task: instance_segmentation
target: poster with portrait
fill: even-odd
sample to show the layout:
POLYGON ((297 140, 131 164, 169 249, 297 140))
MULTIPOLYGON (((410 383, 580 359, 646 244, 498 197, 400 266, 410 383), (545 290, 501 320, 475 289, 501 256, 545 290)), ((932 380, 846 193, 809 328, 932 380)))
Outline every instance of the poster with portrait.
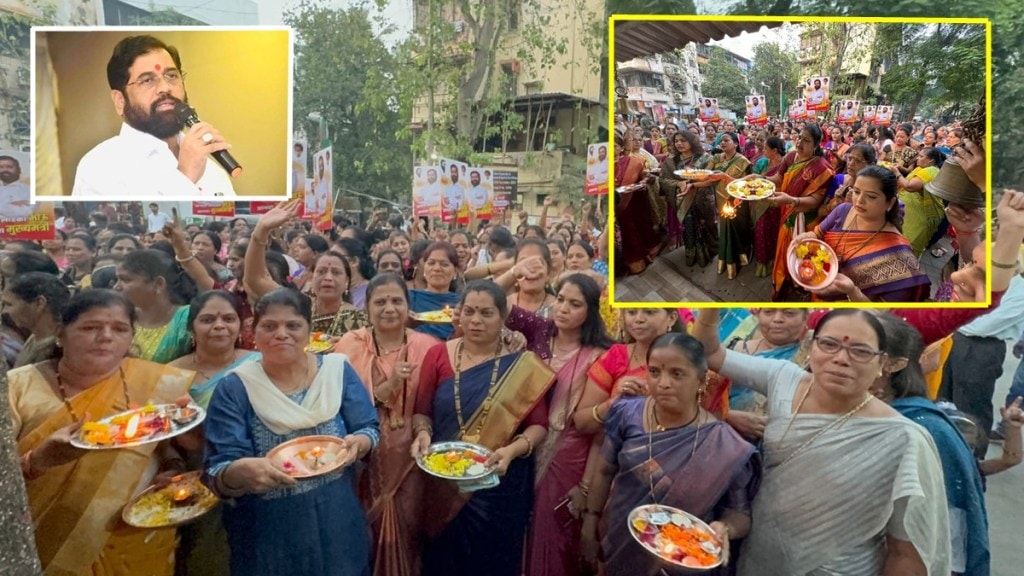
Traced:
POLYGON ((765 102, 765 98, 763 94, 753 94, 746 97, 746 123, 754 125, 762 125, 767 124, 768 118, 765 102))
POLYGON ((296 137, 294 141, 291 159, 291 177, 292 189, 291 198, 297 198, 304 197, 307 165, 307 143, 305 139, 296 137))
POLYGON ((699 117, 702 122, 711 123, 718 123, 720 120, 720 115, 717 98, 709 98, 705 97, 700 99, 699 106, 699 117))
POLYGON ((442 196, 441 171, 440 166, 415 166, 413 170, 413 211, 415 216, 437 218, 442 216, 442 196))
POLYGON ((313 171, 312 186, 305 191, 303 217, 312 221, 317 229, 328 230, 332 227, 333 203, 332 148, 328 147, 317 151, 313 157, 313 171))
POLYGON ((470 167, 468 183, 466 189, 466 201, 468 208, 478 220, 490 220, 494 212, 494 196, 493 175, 491 171, 481 167, 470 167))
POLYGON ((876 125, 883 126, 887 126, 891 124, 892 118, 892 106, 884 105, 886 106, 878 106, 874 122, 876 125))
POLYGON ((585 194, 590 195, 603 195, 608 193, 609 187, 608 183, 609 171, 608 146, 606 143, 588 144, 587 153, 587 163, 585 185, 585 194))
POLYGON ((868 123, 874 122, 876 115, 876 106, 865 106, 863 110, 863 122, 868 123))
POLYGON ((829 78, 822 76, 816 76, 808 79, 805 84, 804 91, 804 98, 806 101, 806 109, 809 111, 828 111, 829 107, 829 78))
POLYGON ((857 121, 859 114, 859 100, 841 100, 838 115, 838 122, 842 124, 852 124, 857 121))
POLYGON ((805 119, 807 116, 807 111, 804 98, 794 100, 793 107, 793 119, 805 119))
POLYGON ((447 223, 468 223, 468 210, 466 202, 466 185, 468 181, 468 167, 465 163, 449 159, 441 159, 440 164, 440 177, 442 193, 442 222, 447 223))
POLYGON ((54 239, 55 233, 53 204, 48 202, 31 204, 30 176, 31 170, 29 153, 17 151, 0 150, 0 238, 7 239, 42 240, 54 239))

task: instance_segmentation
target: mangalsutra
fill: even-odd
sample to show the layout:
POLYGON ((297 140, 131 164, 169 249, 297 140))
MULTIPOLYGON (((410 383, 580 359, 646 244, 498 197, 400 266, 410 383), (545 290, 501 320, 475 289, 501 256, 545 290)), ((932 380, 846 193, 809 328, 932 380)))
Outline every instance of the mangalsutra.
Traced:
POLYGON ((460 433, 460 438, 470 442, 476 442, 479 438, 480 432, 487 417, 493 401, 493 397, 497 389, 498 375, 500 363, 496 358, 500 353, 502 345, 500 339, 494 354, 495 358, 487 394, 482 406, 482 410, 477 427, 473 435, 466 435, 466 424, 463 417, 460 393, 461 369, 463 342, 461 339, 456 346, 456 361, 454 379, 454 391, 456 415, 460 433))
MULTIPOLYGON (((70 401, 70 396, 60 373, 58 364, 55 370, 57 385, 61 398, 66 408, 73 420, 77 421, 78 418, 74 411, 70 401)), ((119 374, 122 384, 122 388, 126 406, 126 409, 131 409, 132 405, 130 401, 127 384, 127 380, 125 375, 123 366, 119 364, 118 368, 119 374)))
MULTIPOLYGON (((648 467, 649 492, 653 503, 658 503, 654 490, 653 473, 655 461, 653 457, 653 435, 655 431, 662 432, 666 429, 658 421, 655 409, 654 400, 647 400, 651 417, 651 425, 648 432, 648 467)), ((698 421, 690 457, 692 459, 695 454, 696 448, 699 442, 699 436, 701 423, 698 421)), ((698 404, 696 413, 693 419, 689 422, 681 427, 687 427, 697 421, 701 414, 701 408, 698 404)))

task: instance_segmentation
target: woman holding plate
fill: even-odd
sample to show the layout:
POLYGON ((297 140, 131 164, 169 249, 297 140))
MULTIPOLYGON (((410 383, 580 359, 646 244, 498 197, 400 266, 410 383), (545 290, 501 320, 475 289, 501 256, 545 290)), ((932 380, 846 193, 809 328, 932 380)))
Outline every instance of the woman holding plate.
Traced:
POLYGON ((776 173, 765 177, 774 183, 777 191, 770 201, 774 206, 779 206, 781 223, 777 240, 772 276, 774 285, 772 300, 787 300, 797 296, 787 269, 787 252, 795 229, 798 214, 804 213, 807 219, 806 228, 813 226, 818 207, 822 202, 833 176, 831 167, 825 158, 821 146, 823 135, 817 123, 809 123, 798 133, 794 151, 786 155, 776 173))
MULTIPOLYGON (((425 289, 414 289, 409 292, 409 303, 411 312, 420 313, 442 310, 447 307, 455 308, 459 301, 459 294, 453 291, 453 282, 457 274, 459 262, 458 255, 454 247, 446 242, 433 242, 425 250, 418 266, 423 272, 426 285, 425 289)), ((451 336, 453 329, 451 323, 422 323, 415 328, 416 331, 444 340, 451 336)), ((489 264, 485 266, 489 270, 497 265, 489 264)))
MULTIPOLYGON (((776 252, 776 243, 781 223, 780 209, 772 204, 769 199, 757 203, 754 207, 755 214, 753 251, 756 264, 755 277, 768 277, 771 272, 776 252), (761 216, 755 216, 759 211, 761 216)), ((766 139, 764 150, 764 157, 756 163, 753 168, 754 173, 766 176, 772 176, 777 173, 785 155, 785 142, 777 136, 771 136, 766 139)))
POLYGON ((909 302, 923 301, 930 294, 930 279, 921 267, 908 240, 900 233, 896 178, 890 171, 878 166, 869 166, 857 172, 856 187, 851 187, 850 201, 839 206, 815 229, 793 238, 793 246, 807 239, 824 240, 834 251, 839 260, 839 273, 831 284, 812 291, 817 298, 831 300, 909 302))
POLYGON ((119 520, 121 511, 140 487, 148 486, 158 470, 173 475, 183 470, 184 462, 167 442, 145 444, 130 448, 92 451, 79 449, 69 443, 84 420, 109 416, 146 402, 171 403, 186 395, 195 373, 129 357, 136 309, 122 294, 95 288, 75 295, 64 309, 56 338, 56 356, 51 360, 15 369, 8 373, 8 392, 14 418, 13 427, 27 490, 42 568, 48 574, 171 575, 174 571, 175 529, 133 529, 119 520))
POLYGON ((412 440, 412 422, 421 366, 428 351, 439 342, 436 338, 405 328, 409 310, 407 284, 398 274, 381 274, 371 280, 366 287, 366 307, 371 326, 348 332, 335 346, 334 351, 346 355, 373 398, 381 425, 379 445, 371 456, 369 465, 360 478, 360 497, 373 533, 373 572, 381 576, 410 576, 420 573, 420 551, 422 544, 421 512, 423 492, 423 476, 414 471, 415 463, 408 457, 412 440))
POLYGON ((719 143, 722 152, 711 157, 707 164, 707 168, 716 171, 708 180, 692 184, 697 188, 715 184, 715 194, 716 206, 720 214, 718 232, 718 273, 728 270, 728 279, 734 279, 740 266, 749 262, 753 228, 749 203, 735 200, 725 191, 729 182, 742 177, 750 172, 750 161, 738 151, 739 141, 735 132, 722 132, 719 143))
POLYGON ((737 432, 702 408, 702 397, 705 391, 707 367, 703 347, 696 339, 684 334, 664 334, 652 343, 647 356, 649 396, 623 397, 613 405, 606 418, 602 460, 588 497, 582 531, 583 556, 592 564, 598 560, 599 521, 604 518, 602 547, 605 573, 609 576, 634 575, 653 576, 663 574, 664 560, 632 541, 631 526, 627 521, 631 510, 642 505, 659 504, 680 509, 709 523, 721 548, 721 559, 727 559, 729 541, 745 538, 751 526, 750 510, 760 476, 760 461, 754 446, 742 439, 737 432))
POLYGON ((615 165, 615 225, 619 233, 622 256, 616 259, 620 262, 620 269, 615 271, 615 275, 638 274, 644 271, 661 249, 662 240, 657 231, 665 220, 665 201, 659 194, 643 185, 650 171, 657 167, 656 161, 653 167, 648 165, 645 157, 638 152, 639 144, 629 130, 621 135, 616 134, 615 147, 618 158, 615 165), (622 194, 617 191, 624 186, 630 190, 622 194))
POLYGON ((672 236, 685 247, 687 265, 691 266, 699 262, 702 267, 707 265, 713 258, 717 236, 714 202, 709 194, 689 193, 690 182, 679 177, 675 172, 688 169, 703 169, 709 158, 696 136, 689 131, 675 132, 672 138, 673 154, 665 159, 658 181, 662 195, 670 199, 668 224, 670 232, 679 225, 678 236, 672 236), (680 194, 685 196, 678 206, 675 199, 680 194))
POLYGON ((508 312, 506 296, 494 282, 475 281, 468 284, 461 300, 460 327, 466 336, 432 347, 423 362, 413 424, 414 438, 410 455, 417 460, 427 454, 431 442, 462 441, 478 444, 494 451, 485 464, 495 472, 485 480, 500 481, 496 486, 462 486, 471 492, 460 492, 460 482, 432 480, 426 489, 434 496, 427 502, 424 515, 429 540, 424 557, 424 574, 474 574, 484 572, 493 576, 517 576, 523 572, 521 567, 525 533, 532 508, 534 488, 532 451, 543 443, 548 422, 547 392, 556 376, 533 352, 508 353, 500 335, 508 312))
POLYGON ((310 339, 312 312, 308 298, 291 289, 281 288, 262 296, 255 306, 255 340, 263 358, 243 364, 220 381, 213 394, 206 423, 206 483, 222 497, 234 499, 236 504, 223 510, 231 554, 231 573, 252 575, 369 575, 370 544, 365 518, 355 492, 351 465, 371 452, 379 437, 377 416, 366 389, 344 355, 314 355, 305 351, 310 339), (332 436, 344 444, 332 471, 297 481, 266 456, 273 448, 285 442, 310 435, 332 436))
POLYGON ((935 444, 925 430, 870 394, 871 386, 886 367, 886 330, 873 315, 860 309, 832 309, 817 325, 807 371, 787 360, 757 358, 723 348, 719 343, 718 310, 700 310, 693 333, 704 345, 709 368, 728 378, 743 381, 768 398, 768 421, 764 435, 765 474, 751 510, 752 525, 738 562, 739 576, 764 576, 804 574, 913 575, 945 576, 951 573, 948 513, 941 467, 935 444))

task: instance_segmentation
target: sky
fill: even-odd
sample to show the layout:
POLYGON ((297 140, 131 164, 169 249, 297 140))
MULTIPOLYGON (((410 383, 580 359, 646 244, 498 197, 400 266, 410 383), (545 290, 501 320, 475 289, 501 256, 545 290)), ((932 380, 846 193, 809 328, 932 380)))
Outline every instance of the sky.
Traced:
POLYGON ((753 59, 755 46, 763 42, 769 42, 781 45, 796 54, 799 48, 798 25, 784 24, 783 26, 770 29, 763 28, 755 33, 744 33, 734 38, 726 38, 720 41, 713 41, 708 44, 720 46, 748 59, 753 59))
MULTIPOLYGON (((259 23, 263 25, 283 25, 283 14, 285 10, 299 5, 299 0, 255 0, 259 10, 259 23)), ((412 0, 390 0, 383 14, 399 29, 401 35, 406 35, 412 29, 412 0)), ((363 3, 358 0, 328 0, 327 5, 340 8, 346 8, 363 3)), ((367 0, 366 4, 372 6, 374 2, 367 0)), ((399 38, 388 38, 392 41, 397 41, 399 38)))

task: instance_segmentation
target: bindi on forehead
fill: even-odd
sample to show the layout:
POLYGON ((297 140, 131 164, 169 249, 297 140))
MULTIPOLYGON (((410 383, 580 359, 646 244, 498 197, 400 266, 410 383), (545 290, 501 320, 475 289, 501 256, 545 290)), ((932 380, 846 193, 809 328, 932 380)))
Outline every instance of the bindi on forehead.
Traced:
POLYGON ((155 64, 154 69, 155 71, 160 72, 162 68, 160 64, 155 64))

